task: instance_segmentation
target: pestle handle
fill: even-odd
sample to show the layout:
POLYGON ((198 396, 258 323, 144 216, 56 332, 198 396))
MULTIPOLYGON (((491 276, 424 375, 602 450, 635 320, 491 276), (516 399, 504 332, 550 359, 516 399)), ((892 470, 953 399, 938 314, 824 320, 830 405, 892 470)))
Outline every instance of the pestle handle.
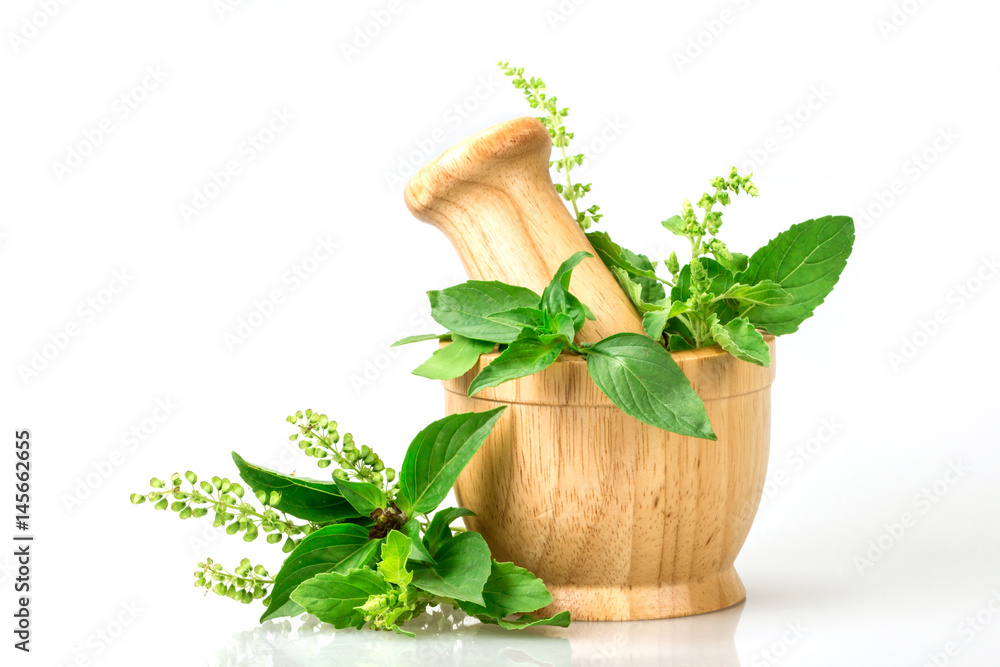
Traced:
POLYGON ((574 270, 570 290, 596 315, 596 321, 587 321, 576 338, 580 342, 594 342, 618 332, 644 333, 640 316, 609 270, 605 266, 555 190, 548 171, 552 144, 547 129, 535 118, 523 117, 491 127, 453 146, 423 168, 407 184, 404 197, 413 216, 440 229, 452 243, 471 280, 496 280, 525 287, 541 293, 561 263, 579 250, 593 254, 574 270))

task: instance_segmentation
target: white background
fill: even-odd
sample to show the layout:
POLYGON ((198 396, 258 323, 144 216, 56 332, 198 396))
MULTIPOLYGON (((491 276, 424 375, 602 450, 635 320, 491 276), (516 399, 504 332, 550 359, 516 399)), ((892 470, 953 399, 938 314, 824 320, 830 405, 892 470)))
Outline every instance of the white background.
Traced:
POLYGON ((785 0, 698 3, 405 1, 351 2, 65 2, 48 19, 34 0, 7 0, 0 18, 0 155, 0 306, 4 315, 0 385, 6 465, 0 536, 11 539, 13 431, 31 428, 33 444, 33 654, 12 651, 12 549, 0 548, 6 665, 305 664, 317 654, 350 664, 515 663, 528 656, 539 664, 925 665, 996 665, 1000 642, 1000 551, 997 356, 997 173, 997 4, 986 2, 796 2, 785 0), (276 568, 282 555, 264 543, 203 539, 204 525, 129 505, 127 495, 176 470, 233 476, 229 451, 287 470, 311 470, 287 445, 286 414, 309 406, 323 411, 395 464, 416 431, 443 413, 440 387, 408 373, 431 350, 386 348, 398 336, 432 331, 424 291, 461 281, 462 269, 443 235, 407 215, 398 175, 480 128, 531 112, 492 65, 499 57, 527 66, 572 110, 566 123, 593 160, 584 174, 606 216, 600 226, 626 245, 661 257, 680 246, 658 225, 732 164, 753 167, 761 198, 730 206, 723 234, 733 249, 750 252, 793 223, 824 214, 851 214, 863 230, 838 288, 798 334, 779 340, 768 495, 738 563, 749 600, 736 610, 689 619, 629 624, 576 624, 570 632, 512 636, 472 627, 457 634, 426 632, 417 640, 278 625, 254 631, 259 610, 194 591, 191 572, 207 553, 231 563, 246 554, 276 568), (231 159, 241 170, 196 216, 181 213, 231 159), (276 289, 285 299, 235 347, 225 340, 276 289), (245 142, 268 125, 277 110, 295 117, 250 159, 245 142), (48 345, 74 323, 78 332, 59 350, 48 345), (153 428, 157 400, 177 406, 153 428), (319 238, 338 248, 312 265, 319 238), (116 271, 127 275, 124 290, 104 293, 116 271), (316 269, 298 284, 287 276, 302 265, 316 269), (102 124, 110 129, 90 151, 85 143, 102 124), (148 431, 139 442, 123 439, 134 426, 148 431), (902 532, 892 527, 906 512, 914 519, 902 532), (70 151, 89 153, 65 171, 70 151))

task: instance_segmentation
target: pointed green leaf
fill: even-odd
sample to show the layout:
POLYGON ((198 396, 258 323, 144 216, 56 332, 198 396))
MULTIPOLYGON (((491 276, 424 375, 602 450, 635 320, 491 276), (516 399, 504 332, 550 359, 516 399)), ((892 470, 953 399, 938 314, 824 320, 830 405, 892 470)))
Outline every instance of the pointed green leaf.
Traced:
POLYGON ((713 249, 712 253, 716 260, 726 268, 735 274, 736 273, 743 270, 747 267, 749 258, 745 254, 739 253, 729 253, 728 257, 723 253, 713 249))
POLYGON ((411 518, 405 522, 400 531, 410 538, 412 545, 412 550, 409 557, 415 561, 434 565, 435 561, 421 539, 420 532, 420 522, 415 518, 411 518))
POLYGON ((425 377, 430 379, 447 380, 460 376, 476 365, 481 355, 491 352, 495 346, 493 342, 474 340, 458 334, 453 334, 451 343, 436 350, 428 360, 412 371, 414 375, 425 377))
MULTIPOLYGON (((645 255, 637 254, 613 242, 608 234, 604 232, 593 232, 587 234, 588 239, 601 259, 610 270, 616 268, 625 272, 635 284, 639 285, 640 289, 639 295, 642 301, 650 303, 663 299, 665 295, 663 286, 657 277, 653 265, 645 255)), ((638 302, 634 300, 637 306, 638 302)))
POLYGON ((685 227, 683 219, 680 215, 675 215, 661 222, 663 227, 672 233, 679 236, 684 236, 686 235, 684 227, 685 227))
POLYGON ((685 302, 671 302, 666 297, 653 304, 647 304, 643 317, 644 331, 653 339, 659 341, 670 322, 676 316, 690 311, 690 307, 685 302))
POLYGON ((670 316, 668 311, 660 310, 653 310, 643 315, 643 327, 649 337, 658 341, 662 336, 670 316))
POLYGON ((674 352, 695 349, 693 345, 686 339, 682 336, 676 334, 672 334, 668 336, 667 346, 670 352, 674 352))
MULTIPOLYGON (((554 316, 549 318, 545 329, 538 332, 538 339, 544 342, 550 342, 557 341, 567 345, 572 343, 575 337, 577 330, 576 323, 571 316, 563 313, 559 313, 554 316)), ((522 332, 522 336, 518 338, 524 338, 526 332, 522 332)))
POLYGON ((653 264, 646 255, 634 253, 626 248, 621 248, 624 256, 635 270, 628 270, 633 280, 640 285, 642 298, 645 302, 654 303, 666 297, 664 285, 656 275, 653 264))
POLYGON ((686 303, 682 302, 674 302, 670 304, 668 316, 669 318, 673 318, 681 314, 688 313, 691 309, 686 303))
POLYGON ((244 482, 255 491, 262 491, 270 495, 274 491, 279 491, 281 495, 280 502, 274 507, 278 510, 307 521, 322 523, 336 522, 361 516, 343 496, 335 483, 291 476, 248 463, 234 451, 232 457, 244 482))
POLYGON ((732 299, 740 302, 741 311, 756 306, 770 306, 787 305, 793 302, 792 295, 770 280, 764 280, 754 285, 745 285, 741 283, 736 283, 725 292, 717 298, 724 299, 732 299))
POLYGON ((320 621, 332 624, 337 629, 360 626, 364 620, 362 613, 356 609, 367 601, 370 596, 383 594, 390 591, 390 586, 379 573, 369 569, 351 569, 346 574, 336 573, 327 573, 319 574, 301 583, 291 594, 291 599, 320 621))
POLYGON ((546 368, 556 361, 564 347, 564 343, 559 340, 544 342, 531 330, 525 329, 520 337, 511 344, 475 377, 468 389, 468 395, 472 396, 484 388, 493 387, 511 380, 533 374, 546 368))
POLYGON ((444 542, 448 541, 453 536, 450 524, 456 520, 464 516, 476 516, 474 512, 465 508, 460 507, 440 510, 436 512, 425 534, 424 538, 428 551, 432 553, 436 552, 444 542))
POLYGON ((610 270, 626 294, 640 313, 645 313, 657 309, 651 305, 645 302, 642 297, 642 287, 630 277, 627 271, 616 266, 611 266, 610 270))
POLYGON ((424 334, 405 337, 391 344, 390 347, 400 346, 416 342, 420 342, 432 340, 444 341, 445 340, 450 340, 452 335, 448 332, 443 334, 424 334))
POLYGON ((434 422, 421 431, 408 447, 400 472, 400 488, 396 502, 403 511, 412 516, 431 512, 442 502, 461 471, 486 439, 506 405, 484 412, 455 414, 434 422))
POLYGON ((769 366, 770 362, 769 348, 762 336, 746 318, 736 318, 723 326, 713 314, 710 323, 710 331, 716 343, 736 358, 765 367, 769 366))
POLYGON ((594 317, 588 308, 574 296, 569 293, 569 286, 573 269, 585 259, 594 257, 589 252, 579 251, 562 263, 543 292, 541 299, 541 309, 551 317, 561 314, 569 315, 573 319, 575 331, 579 331, 586 319, 594 317))
POLYGON ((412 549, 412 540, 398 530, 391 530, 388 535, 382 547, 381 556, 382 558, 378 566, 378 570, 388 582, 401 586, 407 586, 412 579, 412 573, 408 571, 406 565, 412 549))
POLYGON ((776 307, 755 307, 744 313, 752 323, 776 335, 792 333, 822 303, 838 281, 852 250, 854 239, 854 224, 849 216, 827 216, 794 225, 780 234, 751 256, 747 269, 738 275, 738 282, 752 285, 767 280, 773 281, 790 294, 793 300, 790 304, 776 307))
POLYGON ((521 307, 539 308, 540 297, 529 289, 494 281, 468 281, 443 290, 428 292, 433 318, 452 332, 474 339, 499 343, 510 343, 516 338, 521 328, 489 319, 491 315, 521 307))
POLYGON ((587 305, 582 302, 572 294, 567 292, 566 297, 567 309, 566 313, 570 316, 574 324, 574 329, 578 332, 582 327, 586 319, 587 320, 595 321, 596 317, 587 305))
POLYGON ((367 482, 342 480, 334 477, 334 482, 343 496, 360 515, 368 516, 376 509, 383 509, 389 504, 385 494, 379 487, 367 482))
POLYGON ((337 572, 344 574, 350 569, 363 567, 373 559, 380 540, 368 540, 368 530, 352 524, 340 524, 322 528, 306 536, 288 556, 277 575, 271 590, 270 603, 261 618, 261 622, 280 617, 297 615, 304 610, 290 599, 290 595, 300 583, 320 573, 337 572))
POLYGON ((551 604, 553 599, 542 581, 530 572, 509 562, 501 563, 494 560, 491 565, 491 572, 482 590, 483 604, 464 602, 459 606, 470 615, 486 615, 500 620, 510 614, 532 612, 551 604))
POLYGON ((614 242, 606 232, 592 232, 585 234, 600 258, 609 268, 618 267, 631 275, 644 277, 656 280, 656 275, 651 267, 642 267, 633 260, 636 256, 614 242))
POLYGON ((647 424, 684 435, 715 440, 704 405, 677 364, 662 346, 647 336, 633 333, 623 333, 610 336, 590 347, 587 357, 588 372, 599 388, 624 412, 647 424))
POLYGON ((498 619, 495 623, 504 629, 513 630, 517 630, 537 626, 548 626, 569 627, 571 620, 570 611, 564 611, 547 618, 536 618, 530 614, 525 614, 516 619, 510 620, 498 619))
POLYGON ((530 308, 521 307, 493 314, 489 316, 490 319, 504 324, 522 328, 526 327, 534 329, 543 327, 545 323, 545 316, 542 310, 535 308, 530 308))
POLYGON ((445 542, 435 554, 436 565, 428 568, 413 569, 413 585, 427 592, 459 601, 484 604, 482 592, 491 571, 491 560, 489 548, 479 533, 467 532, 460 534, 445 542))

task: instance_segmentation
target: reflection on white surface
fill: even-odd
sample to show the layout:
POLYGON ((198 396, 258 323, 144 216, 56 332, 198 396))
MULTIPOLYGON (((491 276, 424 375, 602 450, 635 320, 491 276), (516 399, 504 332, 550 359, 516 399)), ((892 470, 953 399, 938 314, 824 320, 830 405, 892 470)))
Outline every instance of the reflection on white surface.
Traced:
POLYGON ((424 666, 533 665, 557 667, 570 666, 641 665, 740 667, 734 638, 743 608, 742 604, 722 611, 685 618, 631 622, 574 622, 569 629, 537 628, 514 632, 479 623, 460 612, 434 611, 405 626, 418 636, 414 639, 390 633, 334 629, 311 618, 269 622, 234 636, 229 646, 219 651, 209 664, 213 667, 294 667, 319 664, 381 667, 415 665, 424 666))

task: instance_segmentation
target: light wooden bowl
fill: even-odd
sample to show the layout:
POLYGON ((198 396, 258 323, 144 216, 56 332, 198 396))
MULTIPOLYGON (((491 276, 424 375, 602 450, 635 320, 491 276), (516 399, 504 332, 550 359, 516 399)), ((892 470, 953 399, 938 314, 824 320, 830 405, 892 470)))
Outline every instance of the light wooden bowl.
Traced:
POLYGON ((482 356, 478 365, 462 377, 444 382, 447 414, 509 406, 485 444, 462 473, 455 488, 459 503, 478 514, 466 519, 467 527, 483 534, 496 559, 526 567, 545 581, 555 600, 545 614, 568 609, 576 620, 628 620, 664 618, 709 612, 734 605, 745 598, 745 589, 733 566, 755 516, 765 480, 770 434, 770 386, 774 377, 775 337, 767 336, 772 362, 769 369, 738 360, 716 346, 672 355, 705 403, 718 441, 676 435, 642 423, 618 410, 597 388, 587 374, 585 360, 567 354, 543 372, 484 390, 471 399, 466 394, 473 377, 497 355, 482 356))

